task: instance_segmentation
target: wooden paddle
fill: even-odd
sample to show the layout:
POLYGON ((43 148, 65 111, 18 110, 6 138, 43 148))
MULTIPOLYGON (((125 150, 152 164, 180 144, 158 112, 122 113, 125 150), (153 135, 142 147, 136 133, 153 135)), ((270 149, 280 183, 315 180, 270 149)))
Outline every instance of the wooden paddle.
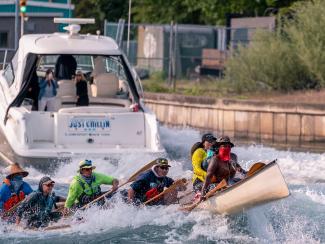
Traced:
MULTIPOLYGON (((205 201, 209 198, 213 196, 217 191, 227 186, 227 183, 225 179, 223 179, 216 187, 211 190, 205 195, 205 200, 203 201, 205 201)), ((188 206, 183 206, 185 207, 180 208, 180 210, 185 211, 191 211, 199 205, 202 201, 198 201, 198 202, 192 204, 188 206)))
POLYGON ((45 231, 51 230, 55 230, 69 228, 72 226, 68 224, 64 225, 57 225, 49 226, 42 229, 45 231))
POLYGON ((250 177, 251 176, 263 168, 266 164, 261 162, 256 162, 258 163, 254 163, 250 168, 246 175, 246 177, 250 177))
MULTIPOLYGON (((144 166, 131 176, 127 181, 120 185, 119 185, 117 189, 120 188, 125 185, 133 181, 142 173, 149 169, 154 165, 156 164, 156 160, 151 161, 151 162, 144 166)), ((80 208, 82 210, 86 209, 87 208, 91 205, 95 203, 106 196, 114 192, 115 191, 111 190, 109 191, 95 199, 89 203, 80 208)))
POLYGON ((14 164, 14 162, 7 157, 4 153, 0 152, 0 157, 10 165, 10 164, 14 164))
POLYGON ((164 191, 150 199, 143 203, 145 205, 146 205, 151 202, 158 199, 164 195, 171 192, 175 190, 178 186, 186 184, 187 180, 184 178, 177 180, 168 188, 164 190, 164 191))

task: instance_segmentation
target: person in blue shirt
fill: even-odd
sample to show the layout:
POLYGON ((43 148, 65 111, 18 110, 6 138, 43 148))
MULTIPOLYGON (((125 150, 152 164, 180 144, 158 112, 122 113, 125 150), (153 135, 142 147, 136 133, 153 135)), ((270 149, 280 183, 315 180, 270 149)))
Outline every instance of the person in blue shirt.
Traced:
POLYGON ((14 163, 7 167, 6 170, 8 173, 1 186, 0 191, 0 210, 3 214, 10 210, 13 207, 22 201, 28 195, 33 191, 30 185, 23 180, 29 173, 21 168, 18 163, 14 163))
POLYGON ((39 102, 38 106, 39 111, 44 111, 47 107, 47 111, 54 111, 55 109, 55 105, 56 101, 55 98, 57 94, 58 84, 56 80, 55 80, 53 76, 53 72, 50 68, 46 71, 46 75, 45 79, 41 80, 39 84, 40 91, 39 92, 39 96, 38 98, 39 102))
MULTIPOLYGON (((173 179, 167 176, 170 166, 167 159, 163 158, 158 158, 155 165, 148 171, 139 176, 137 180, 131 184, 130 188, 128 191, 128 202, 138 204, 142 203, 152 198, 157 195, 163 191, 165 187, 170 187, 174 183, 173 179)), ((171 200, 166 198, 162 198, 155 201, 152 201, 152 205, 168 204, 171 200)))

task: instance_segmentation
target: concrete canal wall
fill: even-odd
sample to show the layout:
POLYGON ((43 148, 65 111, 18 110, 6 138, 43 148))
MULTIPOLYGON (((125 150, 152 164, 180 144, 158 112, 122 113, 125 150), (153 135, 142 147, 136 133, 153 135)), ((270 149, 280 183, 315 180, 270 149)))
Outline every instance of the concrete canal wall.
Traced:
POLYGON ((165 124, 177 126, 187 126, 196 128, 207 131, 212 131, 232 137, 252 139, 259 142, 283 143, 298 144, 309 142, 316 143, 325 143, 325 105, 296 104, 292 103, 271 103, 260 101, 246 101, 227 99, 217 99, 205 97, 194 97, 170 94, 145 93, 145 104, 155 112, 159 121, 165 124))

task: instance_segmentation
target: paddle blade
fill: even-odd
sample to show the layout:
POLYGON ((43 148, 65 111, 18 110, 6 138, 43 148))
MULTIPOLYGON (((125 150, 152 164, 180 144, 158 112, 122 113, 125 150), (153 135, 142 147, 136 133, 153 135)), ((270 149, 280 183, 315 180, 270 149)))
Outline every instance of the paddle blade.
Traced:
POLYGON ((246 177, 250 177, 251 176, 263 168, 266 164, 261 162, 256 162, 258 163, 253 164, 247 173, 246 177))
POLYGON ((142 173, 150 169, 156 164, 156 160, 154 160, 152 161, 146 165, 144 166, 135 173, 129 178, 127 182, 135 181, 138 176, 142 173))

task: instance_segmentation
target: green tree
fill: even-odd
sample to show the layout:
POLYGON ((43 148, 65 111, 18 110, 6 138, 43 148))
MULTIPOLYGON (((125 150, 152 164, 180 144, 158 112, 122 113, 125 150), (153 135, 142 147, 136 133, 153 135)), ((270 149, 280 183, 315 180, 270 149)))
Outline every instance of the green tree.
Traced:
POLYGON ((88 25, 82 28, 82 33, 95 33, 96 30, 99 30, 103 31, 103 25, 105 19, 109 21, 117 22, 121 18, 127 18, 128 10, 128 0, 81 0, 83 1, 77 0, 71 0, 75 5, 74 16, 80 18, 95 18, 97 24, 93 25, 88 25))
POLYGON ((172 20, 178 23, 199 24, 225 24, 226 16, 230 14, 237 14, 245 17, 260 16, 277 13, 281 9, 290 7, 291 5, 299 0, 234 0, 169 0, 134 0, 134 9, 133 7, 134 19, 136 22, 161 23, 168 23, 172 20))

